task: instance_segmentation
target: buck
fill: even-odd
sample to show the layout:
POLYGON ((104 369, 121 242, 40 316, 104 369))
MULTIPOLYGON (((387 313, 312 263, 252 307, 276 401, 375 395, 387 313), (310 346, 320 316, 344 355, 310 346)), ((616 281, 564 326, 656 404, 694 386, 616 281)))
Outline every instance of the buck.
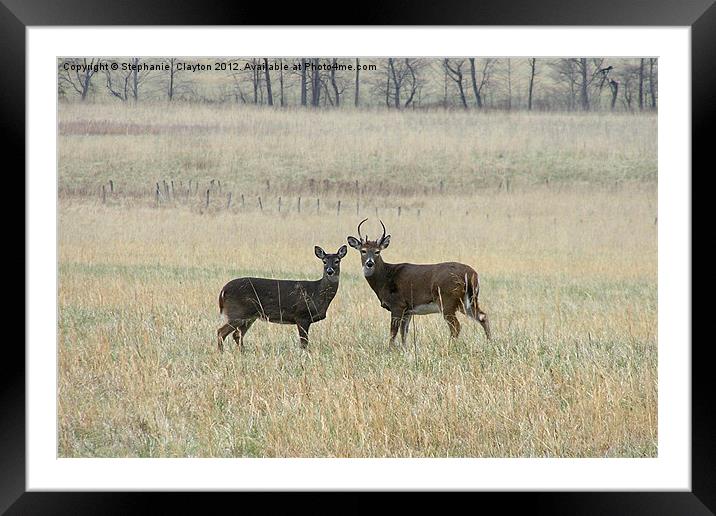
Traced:
POLYGON ((379 239, 372 241, 361 235, 360 229, 366 218, 358 226, 358 238, 347 236, 349 245, 360 252, 363 274, 383 307, 391 313, 391 332, 390 345, 394 343, 399 329, 401 334, 401 341, 404 346, 412 316, 441 313, 449 326, 451 337, 456 338, 460 331, 460 325, 455 312, 461 312, 480 323, 484 330, 488 341, 491 337, 488 317, 478 306, 479 281, 477 272, 468 265, 455 262, 447 262, 434 264, 390 263, 383 261, 380 253, 389 246, 390 238, 382 222, 383 234, 379 239))
POLYGON ((311 324, 325 319, 327 311, 338 290, 341 260, 347 253, 347 248, 344 244, 336 254, 326 254, 322 248, 315 246, 314 251, 316 256, 323 261, 323 277, 315 281, 291 280, 280 280, 260 278, 240 278, 232 280, 223 287, 219 295, 219 310, 225 322, 218 330, 218 348, 222 352, 225 339, 230 333, 242 351, 244 338, 251 325, 258 319, 280 324, 296 324, 298 331, 301 348, 306 349, 308 345, 308 334, 311 324))

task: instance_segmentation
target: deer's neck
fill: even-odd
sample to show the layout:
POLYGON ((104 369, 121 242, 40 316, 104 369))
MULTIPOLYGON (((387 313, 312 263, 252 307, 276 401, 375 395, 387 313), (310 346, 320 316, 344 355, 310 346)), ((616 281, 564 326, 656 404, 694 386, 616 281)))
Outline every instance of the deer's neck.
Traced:
POLYGON ((338 280, 334 281, 329 280, 325 274, 322 279, 317 281, 316 303, 323 310, 327 309, 328 306, 337 293, 339 282, 338 280))
POLYGON ((384 262, 380 259, 375 261, 374 271, 371 276, 366 277, 366 279, 372 289, 381 301, 384 295, 384 291, 388 285, 391 265, 384 262))

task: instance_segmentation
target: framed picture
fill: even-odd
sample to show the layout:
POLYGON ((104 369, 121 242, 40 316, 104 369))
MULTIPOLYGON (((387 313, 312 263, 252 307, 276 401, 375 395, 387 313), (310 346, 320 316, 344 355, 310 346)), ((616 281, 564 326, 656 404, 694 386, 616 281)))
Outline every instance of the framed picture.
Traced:
MULTIPOLYGON (((109 491, 395 490, 531 491, 521 499, 540 512, 709 513, 716 504, 704 353, 690 343, 690 158, 705 154, 705 122, 712 111, 714 9, 709 3, 652 7, 629 3, 614 11, 595 5, 520 6, 509 14, 490 4, 426 7, 402 20, 391 7, 359 14, 350 27, 206 27, 230 23, 225 10, 185 3, 183 9, 66 5, 3 3, 3 110, 11 148, 27 166, 26 350, 5 386, 3 509, 16 513, 56 510, 59 502, 71 512, 128 504, 136 494, 109 491)), ((272 23, 294 23, 291 9, 271 18, 272 23)), ((244 5, 237 20, 262 14, 244 5)))

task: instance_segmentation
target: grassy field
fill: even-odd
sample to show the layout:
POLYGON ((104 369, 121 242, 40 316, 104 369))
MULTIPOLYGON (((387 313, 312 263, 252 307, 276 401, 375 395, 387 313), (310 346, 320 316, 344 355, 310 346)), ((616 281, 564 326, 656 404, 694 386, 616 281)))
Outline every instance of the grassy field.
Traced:
POLYGON ((652 457, 657 455, 657 289, 656 116, 475 114, 471 113, 282 112, 187 107, 64 106, 60 107, 58 413, 60 456, 221 457, 237 456, 282 457, 652 457), (222 286, 233 277, 318 278, 322 271, 312 246, 335 252, 364 216, 370 216, 368 235, 378 232, 377 214, 393 234, 386 261, 430 262, 456 260, 472 265, 481 275, 480 305, 491 317, 493 340, 488 344, 480 327, 462 316, 463 334, 453 341, 440 315, 416 317, 408 346, 403 351, 387 350, 389 318, 362 277, 358 253, 351 249, 343 264, 339 291, 324 321, 312 326, 310 353, 301 352, 294 327, 257 322, 248 334, 244 354, 231 345, 219 355, 214 336, 220 324, 217 297, 222 286), (175 180, 175 193, 163 191, 157 199, 154 185, 175 180), (102 201, 99 191, 111 178, 115 190, 102 201), (189 178, 200 187, 189 192, 189 178))

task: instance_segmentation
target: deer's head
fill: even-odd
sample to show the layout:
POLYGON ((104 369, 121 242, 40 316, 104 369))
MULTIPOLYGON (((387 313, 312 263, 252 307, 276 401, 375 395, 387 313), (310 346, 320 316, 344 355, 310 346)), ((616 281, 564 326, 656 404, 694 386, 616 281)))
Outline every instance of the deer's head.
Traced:
POLYGON ((316 256, 323 261, 324 269, 324 278, 325 278, 332 282, 338 282, 340 271, 340 261, 347 253, 347 248, 344 244, 337 252, 336 254, 327 254, 321 247, 317 246, 314 247, 314 251, 316 256))
POLYGON ((360 230, 361 225, 368 219, 364 219, 358 226, 358 238, 348 236, 347 239, 349 245, 360 252, 363 273, 365 277, 370 277, 383 263, 380 255, 381 251, 387 248, 390 242, 390 235, 386 235, 386 229, 382 221, 380 221, 383 229, 383 233, 381 237, 375 240, 369 240, 367 236, 362 236, 360 230))

